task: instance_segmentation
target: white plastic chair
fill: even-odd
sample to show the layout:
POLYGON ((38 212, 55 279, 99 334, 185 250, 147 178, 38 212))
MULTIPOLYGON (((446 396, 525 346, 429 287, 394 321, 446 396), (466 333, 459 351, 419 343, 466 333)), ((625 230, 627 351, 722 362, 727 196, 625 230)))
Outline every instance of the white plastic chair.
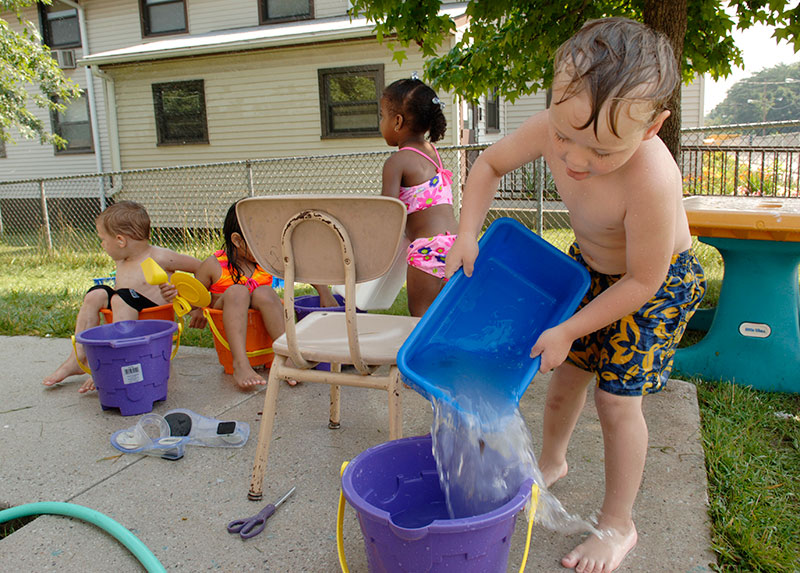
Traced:
POLYGON ((396 362, 398 350, 419 320, 411 317, 356 313, 355 298, 356 284, 377 278, 389 271, 404 235, 406 209, 402 202, 394 198, 375 196, 306 195, 251 198, 240 201, 236 207, 239 223, 249 248, 260 265, 269 272, 285 279, 284 298, 285 334, 273 342, 275 358, 270 370, 249 494, 251 500, 261 500, 277 402, 278 392, 283 380, 326 383, 331 386, 329 428, 338 428, 340 423, 340 385, 379 389, 388 392, 389 439, 402 437, 401 385, 396 362), (294 282, 313 284, 345 284, 345 312, 312 312, 295 324, 294 282), (319 362, 331 362, 331 372, 312 369, 319 362), (355 372, 340 372, 343 364, 354 366, 355 372))

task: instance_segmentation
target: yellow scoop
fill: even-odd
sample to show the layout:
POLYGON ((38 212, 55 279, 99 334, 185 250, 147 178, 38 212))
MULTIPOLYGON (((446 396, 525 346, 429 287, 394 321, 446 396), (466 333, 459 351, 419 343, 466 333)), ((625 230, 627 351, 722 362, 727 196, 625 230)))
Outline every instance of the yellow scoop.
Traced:
MULTIPOLYGON (((171 283, 178 289, 178 295, 173 302, 173 306, 177 315, 181 317, 191 311, 192 306, 199 307, 207 307, 211 301, 211 295, 202 283, 189 274, 181 272, 174 272, 171 283)), ((158 285, 169 282, 167 274, 153 258, 148 258, 140 264, 146 281, 150 284, 158 285)))
POLYGON ((141 262, 141 266, 146 282, 153 285, 159 285, 168 282, 168 278, 167 274, 154 259, 148 258, 141 262))

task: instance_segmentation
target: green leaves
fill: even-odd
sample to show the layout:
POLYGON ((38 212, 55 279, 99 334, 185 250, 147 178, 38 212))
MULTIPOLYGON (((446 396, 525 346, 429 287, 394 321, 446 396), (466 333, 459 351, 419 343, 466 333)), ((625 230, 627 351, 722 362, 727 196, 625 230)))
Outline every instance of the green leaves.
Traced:
POLYGON ((800 63, 790 64, 780 64, 760 71, 734 84, 729 90, 724 100, 709 113, 707 123, 717 125, 791 120, 800 117, 800 63))
POLYGON ((21 14, 22 8, 35 4, 37 0, 0 0, 3 9, 14 13, 19 23, 19 29, 12 29, 7 20, 0 18, 0 128, 0 137, 7 141, 11 140, 10 129, 15 128, 24 138, 37 139, 43 144, 52 144, 63 146, 66 142, 58 136, 49 132, 43 121, 29 109, 31 105, 51 111, 60 111, 64 109, 63 103, 78 97, 80 90, 75 83, 67 79, 51 56, 49 48, 41 43, 41 37, 33 23, 24 19, 21 14))
MULTIPOLYGON (((471 21, 458 41, 455 23, 449 16, 439 15, 441 0, 422 0, 411 2, 400 0, 353 0, 353 10, 375 23, 379 41, 392 36, 402 48, 416 42, 428 59, 425 68, 426 79, 438 89, 451 90, 468 100, 475 100, 491 89, 497 89, 501 96, 512 101, 521 95, 538 91, 549 86, 552 76, 552 60, 558 46, 571 36, 586 20, 609 16, 624 16, 643 21, 645 4, 642 0, 565 0, 556 3, 548 0, 471 0, 465 9, 471 21), (442 54, 440 49, 452 43, 452 47, 442 54)), ((685 82, 704 72, 716 79, 729 75, 733 66, 742 66, 742 54, 731 38, 733 28, 745 29, 757 21, 775 26, 775 39, 789 41, 800 51, 800 7, 793 7, 785 0, 733 0, 724 3, 720 0, 687 0, 687 34, 678 41, 683 43, 682 74, 685 82)), ((405 56, 398 47, 395 51, 395 61, 402 62, 405 56)))

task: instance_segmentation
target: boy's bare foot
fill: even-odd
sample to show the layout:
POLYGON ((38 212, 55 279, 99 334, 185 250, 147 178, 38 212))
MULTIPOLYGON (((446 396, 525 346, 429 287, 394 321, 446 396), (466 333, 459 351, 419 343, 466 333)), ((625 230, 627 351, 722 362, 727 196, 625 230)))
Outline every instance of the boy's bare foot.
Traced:
POLYGON ((81 386, 78 391, 80 393, 84 393, 95 390, 96 388, 92 377, 89 377, 81 386))
POLYGON ((546 487, 549 488, 560 479, 566 476, 568 472, 568 465, 566 461, 562 465, 558 466, 550 467, 544 464, 539 467, 546 487))
POLYGON ((252 389, 257 386, 266 384, 266 380, 255 371, 249 364, 237 368, 234 364, 234 370, 233 374, 236 385, 241 389, 247 390, 252 389))
POLYGON ((583 542, 562 559, 561 563, 563 567, 572 568, 578 573, 610 573, 616 569, 625 557, 633 548, 636 544, 638 539, 637 532, 632 521, 630 530, 624 533, 614 530, 600 530, 604 533, 602 538, 592 534, 583 542))
POLYGON ((52 386, 62 381, 70 376, 83 374, 85 373, 79 366, 74 354, 70 354, 70 356, 51 374, 43 379, 42 383, 46 386, 52 386))

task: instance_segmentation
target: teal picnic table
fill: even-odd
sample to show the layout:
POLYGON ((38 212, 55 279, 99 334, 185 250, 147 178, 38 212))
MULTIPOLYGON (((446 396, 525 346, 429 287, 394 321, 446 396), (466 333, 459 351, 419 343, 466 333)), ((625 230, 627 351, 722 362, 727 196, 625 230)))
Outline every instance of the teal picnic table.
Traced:
POLYGON ((718 249, 724 261, 724 275, 716 308, 699 310, 688 326, 708 332, 697 344, 677 350, 673 369, 684 376, 699 376, 709 380, 726 380, 761 390, 800 393, 800 289, 798 279, 798 267, 800 263, 800 199, 790 198, 730 197, 697 196, 683 199, 692 233, 701 241, 718 249))

